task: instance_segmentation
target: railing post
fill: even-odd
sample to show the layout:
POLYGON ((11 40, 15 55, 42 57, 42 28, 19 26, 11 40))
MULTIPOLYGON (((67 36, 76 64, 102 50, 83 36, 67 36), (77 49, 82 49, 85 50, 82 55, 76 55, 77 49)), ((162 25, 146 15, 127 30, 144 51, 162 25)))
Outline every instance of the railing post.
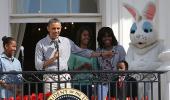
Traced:
POLYGON ((161 77, 159 72, 158 74, 158 96, 159 100, 161 100, 161 77))

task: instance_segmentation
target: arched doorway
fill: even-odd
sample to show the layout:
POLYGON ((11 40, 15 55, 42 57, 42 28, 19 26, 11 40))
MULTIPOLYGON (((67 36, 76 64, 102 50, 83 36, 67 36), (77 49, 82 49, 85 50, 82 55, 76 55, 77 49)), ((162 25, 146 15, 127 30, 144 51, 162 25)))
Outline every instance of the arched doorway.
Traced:
MULTIPOLYGON (((24 38, 22 44, 24 47, 24 54, 25 52, 24 58, 23 71, 36 71, 35 66, 34 60, 35 50, 36 44, 38 41, 46 36, 48 32, 47 31, 47 23, 27 23, 26 26, 24 38)), ((93 34, 92 35, 92 44, 91 49, 95 50, 96 48, 96 23, 89 23, 85 22, 87 23, 62 23, 62 29, 61 36, 67 37, 68 38, 75 42, 76 38, 76 34, 78 29, 83 26, 86 26, 90 28, 93 34)), ((27 80, 33 81, 37 80, 31 75, 28 75, 24 76, 27 80)), ((35 92, 35 85, 30 85, 30 88, 31 92, 35 92)), ((39 84, 38 87, 38 91, 42 92, 43 91, 42 84, 39 84)), ((28 88, 27 89, 28 85, 29 84, 25 84, 25 92, 23 93, 27 94, 28 88)), ((21 59, 21 54, 19 57, 20 61, 21 59)), ((41 74, 40 77, 42 78, 41 74)))
MULTIPOLYGON (((33 71, 35 70, 34 57, 36 43, 41 39, 45 37, 47 34, 48 33, 46 27, 47 27, 47 23, 30 23, 26 25, 25 33, 22 45, 24 46, 25 54, 24 65, 23 70, 26 71, 33 71)), ((93 34, 92 35, 93 40, 91 49, 95 50, 96 48, 96 24, 94 23, 62 23, 62 31, 60 35, 68 38, 75 42, 76 38, 76 34, 78 29, 83 26, 86 26, 90 28, 93 34)))

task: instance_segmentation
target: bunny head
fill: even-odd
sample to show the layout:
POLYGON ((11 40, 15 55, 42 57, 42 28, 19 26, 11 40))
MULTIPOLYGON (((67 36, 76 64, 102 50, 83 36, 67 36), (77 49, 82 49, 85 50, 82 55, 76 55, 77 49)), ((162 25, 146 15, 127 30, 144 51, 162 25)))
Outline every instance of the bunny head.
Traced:
POLYGON ((145 8, 144 13, 143 11, 143 15, 139 15, 139 14, 136 9, 135 9, 129 5, 128 4, 124 4, 124 6, 130 13, 133 17, 135 21, 132 25, 130 31, 130 36, 131 44, 138 48, 144 48, 151 45, 157 41, 158 39, 158 35, 155 30, 153 24, 154 26, 153 21, 153 20, 156 10, 156 8, 154 3, 150 2, 145 8))

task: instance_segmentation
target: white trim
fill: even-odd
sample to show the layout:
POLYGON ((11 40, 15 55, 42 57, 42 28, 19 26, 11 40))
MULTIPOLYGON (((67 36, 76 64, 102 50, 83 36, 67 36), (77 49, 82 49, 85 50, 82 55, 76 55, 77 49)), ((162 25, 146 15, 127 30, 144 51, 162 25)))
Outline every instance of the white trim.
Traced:
POLYGON ((72 14, 68 13, 70 14, 66 13, 68 14, 11 14, 10 17, 10 23, 41 23, 48 22, 49 19, 53 17, 57 17, 61 22, 100 22, 102 21, 102 17, 101 16, 103 15, 96 13, 86 13, 72 14))
POLYGON ((96 48, 98 48, 98 41, 97 40, 98 32, 102 26, 102 25, 101 21, 100 23, 96 23, 96 48))

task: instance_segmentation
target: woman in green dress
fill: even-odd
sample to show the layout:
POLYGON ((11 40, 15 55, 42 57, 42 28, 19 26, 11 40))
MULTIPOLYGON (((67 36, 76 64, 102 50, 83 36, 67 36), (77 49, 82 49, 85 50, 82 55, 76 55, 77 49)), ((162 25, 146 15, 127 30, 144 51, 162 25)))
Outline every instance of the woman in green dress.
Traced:
MULTIPOLYGON (((97 65, 96 58, 88 58, 80 56, 77 55, 72 53, 68 62, 69 70, 82 71, 86 71, 97 70, 97 65)), ((89 73, 78 73, 80 74, 76 74, 72 75, 72 79, 78 81, 78 83, 73 83, 74 88, 79 90, 86 94, 89 98, 92 96, 92 83, 91 85, 90 81, 93 77, 93 75, 89 73)), ((81 48, 86 49, 90 49, 91 39, 92 41, 91 36, 92 34, 89 28, 87 27, 82 27, 78 30, 77 35, 77 45, 81 48)))

